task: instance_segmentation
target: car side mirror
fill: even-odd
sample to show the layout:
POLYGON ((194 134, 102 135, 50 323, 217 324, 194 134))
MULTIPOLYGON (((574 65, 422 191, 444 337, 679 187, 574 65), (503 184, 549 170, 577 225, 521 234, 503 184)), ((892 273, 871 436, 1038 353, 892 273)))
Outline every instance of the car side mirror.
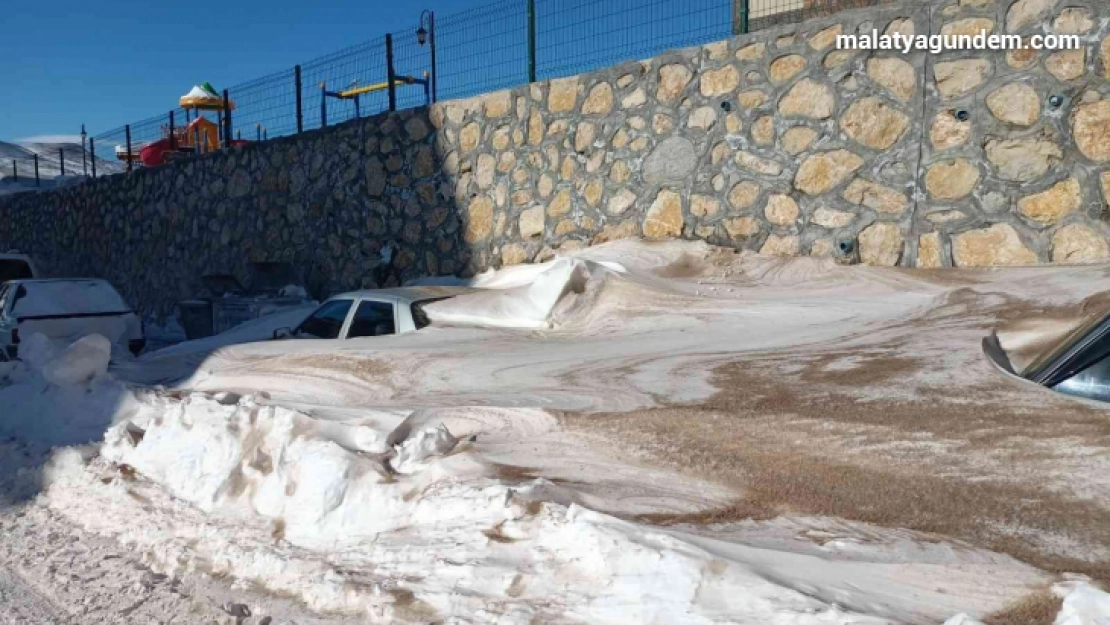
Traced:
POLYGON ((293 333, 291 328, 285 327, 281 328, 275 329, 272 336, 273 340, 283 339, 292 337, 293 333))

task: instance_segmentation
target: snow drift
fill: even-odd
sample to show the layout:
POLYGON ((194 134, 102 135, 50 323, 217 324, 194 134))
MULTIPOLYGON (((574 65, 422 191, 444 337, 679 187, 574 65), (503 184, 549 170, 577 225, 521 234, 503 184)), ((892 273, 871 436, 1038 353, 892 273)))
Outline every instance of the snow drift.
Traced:
POLYGON ((617 241, 600 247, 576 251, 544 263, 511 266, 500 270, 489 270, 469 280, 455 280, 451 284, 474 287, 483 290, 425 306, 425 310, 433 324, 442 325, 537 329, 550 329, 589 315, 601 291, 610 283, 634 284, 639 289, 667 291, 667 284, 653 277, 659 270, 691 258, 701 258, 709 253, 706 243, 617 241))
MULTIPOLYGON (((473 622, 710 623, 881 623, 917 620, 961 599, 944 590, 921 587, 920 575, 935 576, 958 588, 989 576, 992 596, 1032 586, 1044 578, 1007 559, 922 542, 898 551, 858 548, 849 551, 775 548, 637 524, 583 508, 575 489, 540 478, 508 478, 469 438, 504 435, 493 430, 456 438, 450 428, 472 432, 454 409, 426 409, 405 417, 369 410, 357 421, 339 423, 322 420, 253 395, 139 393, 136 408, 109 428, 97 459, 74 453, 60 453, 50 467, 49 505, 88 529, 111 535, 147 554, 153 568, 170 575, 183 569, 226 575, 302 599, 313 609, 362 614, 393 622, 425 622, 436 615, 474 614, 473 622)), ((513 433, 527 443, 528 427, 513 433)))
MULTIPOLYGON (((868 540, 812 539, 791 520, 747 521, 720 527, 659 527, 624 518, 598 512, 621 485, 613 472, 639 476, 627 497, 656 505, 654 482, 668 479, 622 458, 603 465, 581 439, 561 439, 564 466, 594 466, 591 476, 544 473, 542 445, 559 420, 538 407, 555 404, 560 393, 620 395, 612 380, 639 382, 663 399, 681 400, 694 384, 674 370, 708 371, 695 352, 717 354, 742 340, 748 350, 872 330, 872 324, 918 311, 939 288, 887 301, 879 296, 901 287, 859 278, 870 269, 831 277, 829 264, 740 257, 740 283, 765 283, 789 293, 800 284, 859 281, 868 288, 764 306, 751 294, 699 298, 698 293, 732 286, 700 283, 708 248, 683 243, 647 245, 630 242, 477 277, 472 283, 492 290, 428 306, 436 324, 574 330, 532 334, 544 349, 476 353, 500 332, 431 332, 343 346, 310 341, 270 343, 236 349, 223 379, 216 365, 209 379, 218 392, 129 388, 104 370, 102 345, 94 339, 77 348, 41 345, 34 365, 0 369, 0 402, 20 402, 12 435, 79 431, 58 445, 103 440, 102 445, 58 451, 47 469, 44 505, 91 531, 117 539, 159 573, 198 571, 300 598, 313 609, 362 615, 381 622, 524 623, 937 623, 959 611, 986 615, 1053 581, 1049 576, 1011 558, 902 531, 868 528, 868 540), (419 391, 392 402, 344 398, 328 405, 331 388, 291 371, 259 369, 274 392, 250 392, 235 374, 286 356, 306 368, 315 348, 348 377, 359 364, 372 385, 394 375, 419 391), (453 396, 451 374, 500 385, 453 396), (280 398, 284 386, 309 387, 297 402, 280 398), (620 329, 626 341, 598 344, 596 334, 620 329), (607 377, 615 361, 636 369, 626 378, 607 377), (636 301, 643 317, 609 313, 636 301), (563 390, 564 372, 590 379, 563 390), (513 447, 519 461, 499 463, 503 447, 513 447), (521 395, 526 384, 545 385, 545 394, 521 395), (462 357, 450 351, 458 337, 478 337, 461 345, 462 357), (664 325, 697 331, 659 336, 664 325), (432 356, 406 361, 406 349, 432 356), (681 285, 664 275, 690 276, 681 285), (661 352, 679 356, 663 363, 661 352)), ((1106 594, 1089 585, 1066 601, 1061 617, 1096 623, 1106 594)), ((216 349, 216 342, 171 348, 164 356, 216 349)), ((264 338, 277 318, 243 330, 264 338)))
POLYGON ((538 265, 526 272, 518 272, 509 279, 477 281, 475 285, 492 290, 467 294, 428 305, 423 308, 434 325, 469 325, 512 328, 547 328, 553 325, 556 312, 560 305, 566 305, 568 299, 585 292, 588 285, 596 287, 612 271, 597 263, 570 258, 564 258, 542 265, 538 265))

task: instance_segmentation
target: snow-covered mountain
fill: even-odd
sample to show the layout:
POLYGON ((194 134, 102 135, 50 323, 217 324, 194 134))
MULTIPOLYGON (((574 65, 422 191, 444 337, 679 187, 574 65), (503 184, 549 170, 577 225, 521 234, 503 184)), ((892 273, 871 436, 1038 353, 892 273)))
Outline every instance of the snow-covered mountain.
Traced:
MULTIPOLYGON (((80 143, 61 142, 57 143, 43 143, 37 142, 17 143, 0 141, 0 195, 22 191, 36 189, 33 160, 38 154, 39 165, 40 188, 49 188, 79 182, 85 175, 86 169, 91 176, 93 154, 86 153, 85 168, 82 164, 82 148, 80 143), (62 167, 63 157, 65 174, 62 176, 62 167), (12 160, 17 162, 14 170, 12 160), (18 171, 18 181, 14 177, 18 171)), ((97 176, 123 172, 126 168, 122 162, 96 158, 97 176)))

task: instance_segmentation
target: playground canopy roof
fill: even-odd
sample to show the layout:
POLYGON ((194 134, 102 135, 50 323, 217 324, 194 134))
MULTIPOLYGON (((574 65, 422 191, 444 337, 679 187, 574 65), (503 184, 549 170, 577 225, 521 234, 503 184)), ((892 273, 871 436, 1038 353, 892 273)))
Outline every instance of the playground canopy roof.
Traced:
MULTIPOLYGON (((201 85, 195 86, 186 94, 180 98, 179 103, 181 107, 186 109, 209 110, 214 110, 218 111, 224 109, 224 102, 222 96, 208 83, 206 82, 201 85)), ((232 110, 235 108, 234 102, 229 100, 228 104, 228 108, 232 110)))

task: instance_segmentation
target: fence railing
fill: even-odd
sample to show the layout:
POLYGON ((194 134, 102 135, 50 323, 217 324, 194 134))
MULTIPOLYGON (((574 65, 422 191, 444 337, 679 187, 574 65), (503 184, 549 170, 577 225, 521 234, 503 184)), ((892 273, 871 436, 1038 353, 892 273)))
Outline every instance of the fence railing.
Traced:
POLYGON ((95 164, 92 159, 92 155, 79 145, 63 145, 39 152, 28 150, 26 156, 0 158, 0 190, 17 186, 21 188, 46 187, 53 186, 57 177, 70 177, 91 176, 95 164))
POLYGON ((28 184, 33 183, 40 187, 42 178, 37 155, 32 158, 11 158, 0 161, 0 182, 7 183, 21 183, 28 184))
MULTIPOLYGON (((425 10, 406 32, 392 33, 227 89, 224 93, 234 104, 229 125, 220 113, 211 143, 223 147, 235 141, 259 141, 306 131, 385 111, 416 107, 440 99, 462 98, 521 84, 582 73, 626 60, 650 57, 668 49, 702 44, 757 30, 832 14, 841 10, 888 3, 893 0, 495 0, 489 4, 438 18, 425 10)), ((178 108, 92 137, 92 151, 103 159, 116 159, 138 167, 143 146, 168 137, 196 118, 196 113, 178 108)), ((191 142, 193 151, 204 151, 210 144, 200 139, 191 142)))

